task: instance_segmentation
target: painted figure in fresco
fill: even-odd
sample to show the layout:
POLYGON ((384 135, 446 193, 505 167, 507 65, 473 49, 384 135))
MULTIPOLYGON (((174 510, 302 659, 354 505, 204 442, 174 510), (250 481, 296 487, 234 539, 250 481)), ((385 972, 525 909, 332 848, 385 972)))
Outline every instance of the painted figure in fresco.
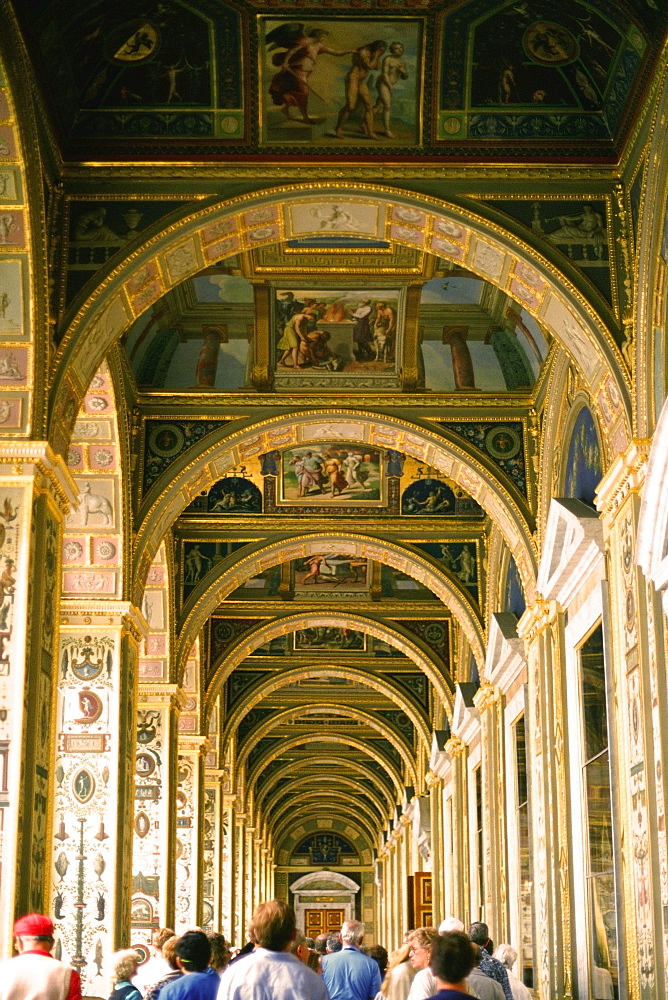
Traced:
POLYGON ((78 500, 80 510, 83 516, 83 523, 87 526, 90 514, 101 514, 104 519, 103 524, 108 525, 112 523, 113 515, 113 509, 111 504, 107 498, 99 494, 95 494, 91 492, 91 485, 88 481, 82 484, 78 500))
POLYGON ((333 452, 326 452, 324 458, 324 471, 329 480, 330 492, 331 498, 334 498, 337 492, 341 493, 348 487, 348 483, 342 473, 342 462, 337 453, 333 452))
POLYGON ((203 572, 208 572, 211 565, 212 560, 201 552, 199 544, 195 544, 189 552, 185 560, 185 577, 184 582, 187 584, 195 584, 200 580, 203 572))
POLYGON ((323 473, 324 467, 324 462, 321 456, 307 450, 304 455, 291 459, 289 464, 294 466, 294 470, 299 486, 299 496, 304 497, 315 487, 321 492, 325 481, 323 473))
POLYGON ((392 96, 395 85, 399 79, 405 80, 408 76, 407 68, 403 58, 404 46, 398 42, 392 42, 389 47, 389 54, 384 57, 381 66, 381 71, 376 82, 376 88, 378 92, 378 100, 374 109, 377 114, 382 112, 385 135, 390 138, 395 137, 390 128, 392 96))
POLYGON ((0 356, 0 380, 13 380, 23 378, 16 362, 16 356, 11 352, 0 356))
POLYGON ((307 124, 315 124, 322 119, 311 119, 308 114, 308 99, 311 93, 315 93, 308 82, 315 68, 318 57, 323 54, 338 56, 349 54, 351 50, 337 50, 324 43, 330 32, 324 29, 316 28, 305 31, 305 26, 300 23, 286 23, 270 31, 266 37, 267 46, 269 51, 275 48, 282 50, 273 55, 271 63, 279 69, 272 79, 269 90, 272 101, 289 120, 300 120, 307 124), (290 111, 294 107, 299 113, 300 117, 295 119, 290 111))
POLYGON ((10 303, 10 298, 6 291, 3 291, 0 295, 0 318, 4 319, 6 315, 6 311, 10 303))
POLYGON ((304 307, 304 303, 300 302, 295 299, 294 293, 289 291, 279 293, 276 304, 276 308, 277 322, 279 329, 283 330, 286 325, 293 316, 302 311, 304 307))
POLYGON ((376 310, 373 331, 373 338, 375 346, 375 361, 388 361, 392 350, 393 338, 396 328, 396 312, 383 301, 378 301, 376 305, 376 310))
POLYGON ((363 132, 369 138, 376 139, 380 137, 375 133, 374 114, 374 106, 368 86, 367 79, 369 72, 379 68, 381 59, 387 49, 387 44, 380 39, 355 49, 352 56, 352 66, 345 79, 346 102, 339 112, 335 133, 338 138, 345 138, 343 127, 361 99, 364 107, 363 132))
POLYGON ((312 307, 305 307, 302 311, 293 315, 284 328, 283 334, 277 344, 277 348, 283 352, 278 364, 284 367, 302 368, 307 367, 309 362, 314 364, 315 358, 307 338, 311 323, 315 324, 317 317, 317 311, 312 307), (286 364, 288 357, 292 357, 292 366, 286 364))
MULTIPOLYGON (((547 235, 548 239, 554 242, 566 243, 568 255, 572 257, 572 244, 581 244, 583 248, 583 255, 587 256, 585 246, 593 245, 595 255, 598 260, 602 259, 607 234, 602 215, 588 202, 582 205, 582 212, 575 215, 554 217, 559 221, 560 227, 547 235)), ((555 221, 554 218, 545 221, 555 221)))
POLYGON ((373 340, 370 323, 372 309, 370 299, 362 299, 355 310, 351 314, 354 324, 352 334, 354 346, 353 351, 357 360, 361 362, 374 359, 374 353, 371 347, 373 340))

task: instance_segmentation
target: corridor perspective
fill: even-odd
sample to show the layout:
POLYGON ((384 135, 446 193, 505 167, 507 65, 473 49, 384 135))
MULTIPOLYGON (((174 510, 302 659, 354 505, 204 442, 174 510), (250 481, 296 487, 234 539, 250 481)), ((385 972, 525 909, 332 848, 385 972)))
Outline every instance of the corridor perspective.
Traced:
POLYGON ((668 2, 647 0, 0 0, 0 958, 11 956, 14 918, 35 911, 55 920, 56 956, 79 971, 85 996, 106 998, 110 955, 131 945, 146 959, 157 928, 214 930, 240 948, 255 905, 275 898, 295 907, 298 929, 310 937, 362 920, 367 943, 397 949, 409 929, 484 921, 493 940, 516 948, 515 973, 540 1000, 663 1000, 668 993, 668 708, 666 618, 668 607, 668 2))

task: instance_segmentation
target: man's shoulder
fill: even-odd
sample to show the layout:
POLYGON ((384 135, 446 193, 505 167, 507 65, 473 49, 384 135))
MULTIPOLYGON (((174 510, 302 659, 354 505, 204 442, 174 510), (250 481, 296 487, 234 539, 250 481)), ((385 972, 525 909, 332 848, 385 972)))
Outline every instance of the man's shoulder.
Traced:
POLYGON ((217 976, 211 976, 205 973, 197 974, 185 975, 171 982, 166 983, 161 989, 160 996, 173 998, 193 996, 203 997, 216 995, 220 981, 217 976))

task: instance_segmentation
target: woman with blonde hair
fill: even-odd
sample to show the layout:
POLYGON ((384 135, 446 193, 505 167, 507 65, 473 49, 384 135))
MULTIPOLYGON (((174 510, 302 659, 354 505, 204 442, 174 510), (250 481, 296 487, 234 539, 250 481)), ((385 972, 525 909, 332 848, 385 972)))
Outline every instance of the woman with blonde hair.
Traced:
POLYGON ((388 1000, 407 1000, 415 973, 409 959, 412 944, 408 940, 391 954, 386 973, 381 986, 381 994, 388 1000))
POLYGON ((138 953, 133 949, 125 949, 115 952, 111 957, 111 991, 109 1000, 142 1000, 141 993, 131 981, 137 970, 139 959, 138 953))

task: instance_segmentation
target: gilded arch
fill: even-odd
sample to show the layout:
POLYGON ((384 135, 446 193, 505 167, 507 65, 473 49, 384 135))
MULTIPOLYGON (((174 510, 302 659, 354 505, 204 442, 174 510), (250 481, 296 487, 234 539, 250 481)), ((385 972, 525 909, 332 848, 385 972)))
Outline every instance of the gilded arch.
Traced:
MULTIPOLYGON (((352 196, 336 182, 320 182, 272 189, 261 194, 248 194, 198 211, 149 240, 99 283, 98 291, 81 307, 64 336, 58 353, 51 400, 51 441, 59 452, 66 446, 82 391, 107 351, 129 325, 172 287, 206 267, 242 250, 272 244, 291 236, 293 207, 295 203, 316 205, 329 196, 344 195, 349 202, 352 196)), ((593 389, 613 379, 619 404, 617 416, 629 438, 631 409, 623 357, 600 318, 573 285, 546 259, 533 248, 475 213, 428 196, 358 181, 354 201, 373 205, 383 234, 394 241, 432 253, 466 267, 522 303, 567 349, 593 389), (394 205, 404 205, 419 213, 420 222, 407 227, 391 222, 394 205)))
MULTIPOLYGON (((342 706, 332 703, 322 702, 317 705, 307 706, 298 706, 274 713, 271 717, 253 730, 247 746, 240 753, 237 766, 241 768, 252 746, 280 725, 291 722, 297 719, 323 713, 344 719, 352 719, 365 724, 375 730, 393 746, 401 756, 407 771, 415 782, 418 777, 412 749, 397 732, 379 718, 369 712, 349 706, 342 706)), ((225 751, 229 737, 229 733, 226 739, 221 740, 223 751, 225 751)))
MULTIPOLYGON (((299 780, 300 784, 300 800, 307 801, 320 800, 324 797, 333 798, 337 787, 346 788, 354 795, 359 794, 360 790, 359 785, 352 779, 339 775, 334 780, 315 773, 309 776, 300 770, 299 780), (309 788, 312 782, 322 782, 322 786, 310 791, 309 788), (336 780, 335 788, 328 788, 328 782, 336 780)), ((265 808, 267 817, 278 818, 283 812, 285 808, 294 808, 294 803, 287 802, 283 805, 278 805, 285 794, 285 789, 281 788, 276 791, 270 800, 266 801, 265 808)), ((371 789, 364 787, 363 792, 367 799, 372 802, 381 818, 387 815, 388 805, 375 795, 371 789)))
POLYGON ((388 642, 399 649, 423 671, 444 703, 452 709, 454 702, 452 694, 443 675, 438 672, 430 655, 423 651, 416 636, 410 636, 396 625, 391 628, 366 616, 336 612, 326 614, 314 612, 300 615, 290 615, 273 620, 241 638, 237 644, 229 648, 219 662, 218 669, 210 684, 208 697, 210 701, 214 700, 228 676, 258 646, 274 637, 291 632, 306 625, 343 626, 352 627, 388 642))
MULTIPOLYGON (((400 773, 381 755, 373 748, 369 747, 365 742, 347 734, 329 734, 327 742, 346 745, 362 752, 376 763, 383 767, 387 775, 392 781, 398 796, 402 794, 404 785, 400 773)), ((287 751, 308 742, 310 738, 302 734, 290 740, 284 740, 280 747, 269 752, 261 762, 256 763, 247 778, 247 786, 252 787, 265 766, 287 751)), ((255 802, 260 803, 274 784, 282 777, 291 776, 293 767, 291 762, 272 774, 256 795, 255 802)), ((337 766, 337 759, 326 755, 317 759, 325 762, 329 761, 333 766, 337 766)), ((362 770, 363 764, 351 762, 351 767, 362 770)), ((374 778, 373 771, 362 771, 368 777, 374 778)), ((382 785, 378 787, 385 789, 382 785)))
POLYGON ((136 585, 140 592, 155 551, 173 522, 197 494, 208 488, 227 471, 251 457, 277 449, 311 443, 328 435, 333 438, 399 450, 442 472, 468 492, 499 526, 515 558, 530 604, 535 590, 536 555, 532 539, 532 525, 526 511, 500 484, 492 469, 468 452, 461 440, 455 441, 427 426, 387 416, 349 411, 325 410, 308 412, 296 417, 294 413, 259 422, 229 434, 223 429, 207 448, 187 453, 171 466, 163 485, 170 484, 146 511, 137 533, 134 565, 136 585))
MULTIPOLYGON (((381 675, 370 674, 358 668, 333 665, 324 662, 322 665, 293 668, 272 677, 253 688, 252 694, 226 717, 222 740, 226 742, 235 730, 241 718, 251 710, 269 694, 278 691, 285 686, 310 677, 327 669, 328 677, 339 677, 354 681, 384 695, 401 709, 409 718, 423 742, 425 747, 429 747, 430 733, 426 718, 418 712, 398 688, 383 679, 381 675)), ((242 758, 243 742, 237 750, 239 762, 242 758)))

